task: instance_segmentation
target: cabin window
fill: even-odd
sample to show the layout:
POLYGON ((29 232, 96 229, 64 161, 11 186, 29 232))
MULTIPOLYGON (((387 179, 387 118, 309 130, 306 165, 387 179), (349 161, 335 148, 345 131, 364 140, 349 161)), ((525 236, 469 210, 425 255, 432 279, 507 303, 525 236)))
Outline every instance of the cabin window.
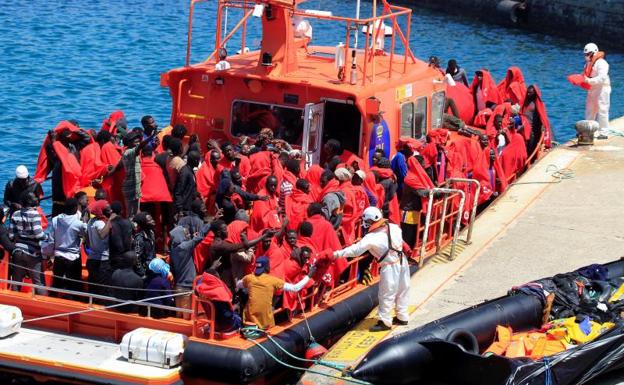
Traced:
POLYGON ((414 124, 413 126, 414 118, 414 102, 406 102, 401 105, 401 136, 411 137, 413 133, 414 124))
POLYGON ((432 128, 442 128, 444 124, 444 115, 446 99, 444 90, 433 94, 432 97, 432 128))
POLYGON ((427 97, 422 97, 416 100, 416 108, 414 114, 414 130, 413 137, 417 139, 421 138, 426 134, 427 120, 427 97))
POLYGON ((273 130, 275 138, 282 139, 291 144, 297 145, 301 145, 303 129, 302 109, 269 104, 237 100, 233 102, 232 108, 231 131, 232 135, 237 136, 243 135, 253 137, 257 135, 261 129, 267 127, 273 130))

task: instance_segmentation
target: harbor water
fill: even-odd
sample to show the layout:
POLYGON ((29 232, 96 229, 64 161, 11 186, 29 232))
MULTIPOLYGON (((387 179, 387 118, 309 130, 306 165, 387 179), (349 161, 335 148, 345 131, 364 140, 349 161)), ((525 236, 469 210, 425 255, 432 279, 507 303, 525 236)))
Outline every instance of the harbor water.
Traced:
MULTIPOLYGON (((189 4, 187 0, 162 1, 120 0, 85 2, 76 0, 54 1, 35 0, 26 2, 0 2, 0 182, 2 186, 13 174, 17 164, 26 164, 33 173, 38 152, 46 132, 63 119, 76 119, 83 128, 98 128, 110 112, 120 109, 126 112, 130 127, 138 126, 141 115, 152 114, 162 128, 168 124, 171 106, 168 91, 158 85, 160 73, 184 64, 189 4)), ((583 116, 584 92, 567 83, 565 75, 581 71, 583 64, 582 43, 486 24, 415 8, 411 28, 412 48, 417 56, 424 59, 436 54, 444 65, 448 59, 455 58, 471 75, 481 66, 490 69, 498 82, 510 65, 522 67, 528 83, 537 83, 541 87, 557 140, 565 141, 574 135, 573 124, 583 116)), ((215 1, 197 5, 192 61, 197 62, 206 58, 214 44, 215 1)), ((622 83, 624 79, 624 54, 608 51, 613 87, 611 115, 618 116, 624 114, 622 83)), ((314 44, 335 45, 345 38, 344 26, 315 23, 314 44)), ((304 4, 306 8, 328 10, 337 14, 354 16, 355 0, 339 2, 312 0, 304 4)), ((260 44, 259 34, 252 32, 246 43, 252 50, 260 44)), ((362 2, 362 15, 370 15, 371 3, 362 2)), ((232 51, 238 49, 234 38, 230 46, 232 51)))

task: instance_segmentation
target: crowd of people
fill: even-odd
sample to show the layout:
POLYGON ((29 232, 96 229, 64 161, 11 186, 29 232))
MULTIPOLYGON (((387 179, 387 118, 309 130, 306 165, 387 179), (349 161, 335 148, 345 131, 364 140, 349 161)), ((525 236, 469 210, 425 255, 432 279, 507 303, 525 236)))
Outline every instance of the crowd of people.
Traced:
MULTIPOLYGON (((301 152, 286 142, 275 138, 271 129, 263 128, 255 138, 242 137, 236 142, 209 140, 202 146, 197 135, 189 135, 184 125, 176 125, 160 136, 154 117, 143 116, 140 127, 129 129, 125 115, 118 110, 105 119, 99 131, 82 129, 77 121, 63 121, 46 135, 33 177, 23 164, 16 168, 15 178, 7 183, 4 196, 6 226, 0 226, 0 243, 10 256, 12 281, 33 280, 38 294, 74 298, 66 293, 87 290, 105 304, 108 296, 131 302, 117 309, 128 312, 145 311, 135 301, 150 298, 152 303, 190 309, 190 294, 195 286, 197 294, 215 304, 218 331, 231 330, 240 326, 242 313, 245 320, 266 328, 274 324, 273 308, 281 307, 292 312, 300 306, 301 294, 315 293, 321 301, 326 292, 344 280, 348 258, 358 253, 347 248, 362 237, 362 216, 369 206, 378 209, 382 218, 399 226, 408 250, 415 248, 429 190, 454 177, 476 178, 482 186, 481 204, 505 189, 507 177, 523 168, 527 155, 550 128, 538 86, 526 86, 520 70, 513 66, 498 86, 487 70, 478 70, 469 89, 476 109, 470 122, 458 122, 449 115, 448 126, 463 133, 452 140, 449 129, 428 131, 426 142, 411 138, 399 139, 392 160, 376 150, 370 167, 358 156, 342 148, 340 141, 325 138, 321 164, 304 169, 301 152), (51 178, 52 211, 49 220, 39 205, 44 194, 40 183, 51 178), (44 270, 52 268, 52 290, 46 290, 44 270), (83 261, 86 257, 87 279, 83 282, 83 261), (90 199, 84 190, 92 187, 94 195, 90 199), (481 134, 469 125, 485 128, 481 134)), ((446 72, 464 84, 468 84, 465 72, 452 59, 446 72)), ((152 308, 151 317, 174 315, 170 308, 152 308)), ((21 290, 20 284, 13 284, 12 290, 21 290)))

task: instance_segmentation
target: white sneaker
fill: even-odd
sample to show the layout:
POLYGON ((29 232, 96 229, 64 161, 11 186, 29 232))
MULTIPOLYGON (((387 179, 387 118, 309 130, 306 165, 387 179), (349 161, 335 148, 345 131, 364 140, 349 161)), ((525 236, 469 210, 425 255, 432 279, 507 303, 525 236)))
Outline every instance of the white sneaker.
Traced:
POLYGON ((601 140, 608 139, 608 132, 605 130, 599 130, 595 132, 594 133, 594 139, 599 139, 601 140))

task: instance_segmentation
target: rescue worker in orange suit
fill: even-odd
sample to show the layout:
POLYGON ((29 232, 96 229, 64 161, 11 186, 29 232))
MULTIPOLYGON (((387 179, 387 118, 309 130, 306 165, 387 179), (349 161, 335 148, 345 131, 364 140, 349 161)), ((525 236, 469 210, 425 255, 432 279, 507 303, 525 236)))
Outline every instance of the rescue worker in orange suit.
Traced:
POLYGON ((588 91, 585 110, 585 119, 598 121, 600 130, 597 136, 606 138, 609 127, 609 114, 611 87, 609 75, 609 63, 604 59, 605 55, 604 52, 600 52, 597 45, 593 43, 588 43, 584 48, 584 54, 586 62, 584 73, 585 77, 585 82, 591 87, 588 91))
POLYGON ((364 212, 362 218, 364 228, 368 229, 368 233, 359 241, 348 247, 333 253, 334 258, 346 257, 353 258, 368 252, 375 258, 380 266, 380 278, 378 296, 379 302, 378 315, 379 321, 369 330, 373 332, 390 330, 393 324, 400 325, 407 325, 409 316, 408 311, 410 280, 409 264, 405 252, 410 249, 403 241, 401 228, 397 225, 387 222, 378 208, 369 206, 364 212), (396 316, 392 318, 392 312, 396 307, 396 316))

